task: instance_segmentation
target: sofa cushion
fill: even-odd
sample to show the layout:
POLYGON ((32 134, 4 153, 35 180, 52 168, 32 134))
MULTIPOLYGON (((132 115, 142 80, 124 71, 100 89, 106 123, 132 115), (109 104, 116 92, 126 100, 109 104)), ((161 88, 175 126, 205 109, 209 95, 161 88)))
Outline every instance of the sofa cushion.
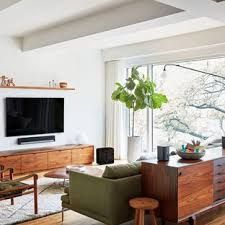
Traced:
POLYGON ((64 192, 64 193, 69 194, 69 187, 65 187, 64 192))
POLYGON ((140 172, 141 163, 140 162, 137 162, 133 163, 123 164, 108 166, 106 166, 103 174, 102 177, 110 179, 116 179, 123 178, 131 176, 138 175, 140 172))
POLYGON ((70 204, 70 202, 69 195, 62 195, 61 198, 61 200, 63 203, 70 204))
POLYGON ((0 191, 8 191, 3 194, 0 194, 0 198, 7 198, 8 196, 15 195, 22 195, 22 192, 26 190, 27 188, 26 189, 27 184, 20 182, 15 182, 9 181, 11 182, 3 182, 1 183, 0 181, 0 191), (12 190, 16 188, 22 188, 19 190, 12 190))

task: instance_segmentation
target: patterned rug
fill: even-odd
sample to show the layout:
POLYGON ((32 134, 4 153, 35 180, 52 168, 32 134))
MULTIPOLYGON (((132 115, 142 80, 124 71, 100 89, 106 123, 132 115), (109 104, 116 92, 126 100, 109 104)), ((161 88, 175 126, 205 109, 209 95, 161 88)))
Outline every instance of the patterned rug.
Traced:
MULTIPOLYGON (((64 188, 61 184, 60 180, 56 179, 44 178, 39 178, 38 181, 38 211, 39 211, 38 215, 34 215, 34 207, 33 194, 23 195, 25 196, 18 197, 14 199, 15 203, 12 207, 10 203, 10 200, 0 201, 0 225, 9 225, 16 224, 34 219, 46 216, 47 215, 53 214, 61 211, 61 196, 64 192, 64 188)), ((32 183, 30 181, 26 183, 32 183)))

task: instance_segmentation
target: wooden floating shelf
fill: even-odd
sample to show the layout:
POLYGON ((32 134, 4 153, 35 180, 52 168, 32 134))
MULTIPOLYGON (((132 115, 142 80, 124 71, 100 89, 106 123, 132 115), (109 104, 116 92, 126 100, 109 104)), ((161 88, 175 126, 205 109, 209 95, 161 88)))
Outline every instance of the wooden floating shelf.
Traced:
POLYGON ((0 86, 0 90, 1 88, 4 89, 30 89, 45 90, 57 90, 64 91, 71 90, 75 90, 75 88, 66 88, 54 87, 56 88, 50 87, 46 87, 30 86, 0 86))

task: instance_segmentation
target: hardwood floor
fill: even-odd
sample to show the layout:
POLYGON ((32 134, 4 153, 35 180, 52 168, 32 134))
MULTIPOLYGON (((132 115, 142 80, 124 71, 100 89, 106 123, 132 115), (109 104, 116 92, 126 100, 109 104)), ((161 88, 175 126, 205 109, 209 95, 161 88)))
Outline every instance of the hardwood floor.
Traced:
MULTIPOLYGON (((92 219, 79 214, 71 211, 66 211, 65 214, 64 222, 62 222, 61 217, 61 213, 56 214, 32 221, 20 224, 21 225, 103 225, 103 223, 101 223, 92 219)), ((216 210, 213 210, 212 212, 202 215, 199 217, 197 217, 197 225, 225 225, 225 206, 221 207, 216 210)), ((132 223, 127 223, 123 225, 132 225, 132 223)), ((174 225, 171 223, 166 223, 166 225, 174 225)), ((183 223, 179 225, 187 225, 187 223, 183 223)), ((152 223, 147 222, 146 224, 150 224, 152 223)))

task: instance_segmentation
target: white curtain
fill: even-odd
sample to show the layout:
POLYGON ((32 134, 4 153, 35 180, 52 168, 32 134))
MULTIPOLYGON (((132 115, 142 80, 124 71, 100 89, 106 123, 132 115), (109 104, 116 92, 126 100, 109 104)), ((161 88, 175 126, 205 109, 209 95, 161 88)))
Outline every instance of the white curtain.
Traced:
POLYGON ((121 103, 112 101, 111 97, 112 93, 115 89, 115 83, 118 82, 124 83, 126 78, 126 71, 124 66, 121 61, 113 61, 105 63, 106 75, 106 146, 113 147, 115 151, 115 159, 126 159, 127 151, 127 123, 127 111, 121 103))

